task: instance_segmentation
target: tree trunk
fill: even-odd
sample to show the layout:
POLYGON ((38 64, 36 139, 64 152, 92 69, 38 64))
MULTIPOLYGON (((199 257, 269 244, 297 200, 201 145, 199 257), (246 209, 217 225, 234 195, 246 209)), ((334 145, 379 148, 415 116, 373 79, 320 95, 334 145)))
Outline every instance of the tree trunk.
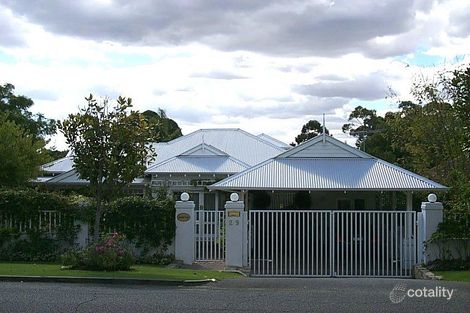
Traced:
POLYGON ((95 214, 94 231, 93 242, 96 243, 99 241, 100 237, 100 227, 102 212, 102 207, 101 190, 101 186, 99 183, 97 187, 96 198, 96 210, 95 214))

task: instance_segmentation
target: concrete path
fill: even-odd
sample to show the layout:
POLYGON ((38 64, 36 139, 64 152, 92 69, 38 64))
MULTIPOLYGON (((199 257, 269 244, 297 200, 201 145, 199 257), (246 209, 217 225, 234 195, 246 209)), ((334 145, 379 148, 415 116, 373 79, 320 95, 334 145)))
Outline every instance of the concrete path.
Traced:
POLYGON ((262 279, 247 278, 226 280, 222 282, 196 287, 174 287, 97 285, 48 283, 0 283, 0 312, 336 312, 414 312, 470 312, 470 283, 433 281, 383 279, 262 279), (452 298, 408 297, 408 290, 417 291, 425 288, 429 296, 429 290, 452 290, 452 298), (390 294, 397 285, 399 290, 394 290, 392 298, 396 301, 403 300, 395 305, 390 299, 390 294))

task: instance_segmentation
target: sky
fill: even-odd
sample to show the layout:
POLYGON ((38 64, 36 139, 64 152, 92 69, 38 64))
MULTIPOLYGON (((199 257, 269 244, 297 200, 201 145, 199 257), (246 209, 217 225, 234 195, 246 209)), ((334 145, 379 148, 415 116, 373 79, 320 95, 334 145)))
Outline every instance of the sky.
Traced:
MULTIPOLYGON (((397 109, 397 101, 412 100, 410 89, 415 80, 432 78, 436 71, 470 63, 470 0, 383 0, 379 1, 351 0, 272 1, 262 0, 212 1, 190 0, 138 0, 134 1, 114 0, 1 0, 0 5, 0 84, 13 83, 17 93, 31 97, 35 104, 31 111, 43 113, 47 117, 61 120, 85 105, 84 97, 91 93, 99 97, 115 98, 120 95, 132 98, 136 110, 162 109, 179 124, 185 135, 200 128, 227 127, 241 128, 255 134, 266 133, 287 143, 292 142, 304 123, 311 119, 321 120, 322 114, 326 114, 326 126, 336 138, 354 145, 354 140, 342 133, 341 128, 354 108, 359 105, 376 110, 380 114, 397 109)), ((57 134, 49 144, 59 149, 66 148, 63 137, 57 134)))

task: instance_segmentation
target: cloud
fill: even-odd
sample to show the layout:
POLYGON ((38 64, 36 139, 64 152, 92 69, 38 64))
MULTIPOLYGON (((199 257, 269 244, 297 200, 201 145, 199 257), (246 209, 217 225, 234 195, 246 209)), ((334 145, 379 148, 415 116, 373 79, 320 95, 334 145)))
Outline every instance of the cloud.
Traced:
POLYGON ((456 37, 465 38, 469 36, 470 36, 470 5, 467 5, 467 6, 459 10, 454 12, 453 17, 450 21, 450 31, 449 29, 450 34, 456 36, 456 37))
POLYGON ((257 101, 249 102, 240 106, 228 106, 221 108, 221 114, 231 116, 248 118, 267 117, 276 119, 289 118, 297 118, 302 116, 326 113, 327 114, 333 114, 336 109, 340 108, 348 102, 347 100, 340 98, 328 98, 312 97, 308 96, 304 101, 300 101, 282 102, 272 101, 265 103, 257 101))
POLYGON ((377 72, 369 75, 356 77, 354 79, 338 81, 321 81, 317 83, 306 85, 295 86, 293 90, 301 94, 322 97, 354 98, 364 100, 373 100, 383 98, 387 95, 388 86, 386 80, 386 76, 377 72))
POLYGON ((25 42, 22 33, 24 30, 21 24, 16 21, 9 10, 3 9, 0 5, 0 46, 9 47, 13 47, 24 46, 25 42))
POLYGON ((59 99, 59 94, 56 92, 52 90, 47 90, 38 89, 34 90, 29 90, 25 91, 25 95, 26 93, 33 101, 37 100, 41 100, 54 101, 59 99))
POLYGON ((41 25, 50 32, 100 41, 113 41, 127 44, 148 45, 182 45, 196 42, 205 44, 217 49, 230 51, 245 50, 274 55, 293 56, 304 56, 315 55, 330 56, 370 50, 368 42, 378 37, 395 35, 406 32, 414 27, 416 11, 430 9, 423 5, 424 1, 392 0, 373 2, 366 0, 340 0, 292 1, 246 0, 229 2, 215 1, 165 1, 146 0, 130 2, 119 0, 107 2, 91 2, 87 0, 67 1, 54 0, 44 1, 31 5, 30 0, 6 0, 4 5, 33 23, 41 25))
POLYGON ((237 75, 229 72, 223 71, 209 71, 211 72, 196 73, 192 74, 191 77, 198 78, 205 78, 214 79, 229 80, 240 79, 244 79, 248 78, 248 77, 237 75))

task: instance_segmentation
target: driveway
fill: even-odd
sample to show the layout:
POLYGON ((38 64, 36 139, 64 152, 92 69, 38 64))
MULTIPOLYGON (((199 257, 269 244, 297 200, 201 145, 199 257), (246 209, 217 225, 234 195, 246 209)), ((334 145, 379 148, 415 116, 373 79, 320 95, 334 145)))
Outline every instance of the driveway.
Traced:
POLYGON ((67 284, 39 283, 0 283, 0 312, 336 312, 447 312, 468 312, 470 307, 470 283, 412 280, 380 279, 340 279, 336 278, 300 279, 248 279, 234 279, 197 287, 164 287, 67 284), (449 300, 445 298, 429 297, 430 290, 450 298, 443 290, 452 290, 452 296, 449 300), (410 297, 406 294, 411 290, 418 295, 425 289, 427 297, 410 297), (394 304, 390 299, 390 293, 396 285, 403 290, 395 290, 392 298, 400 303, 394 304))

